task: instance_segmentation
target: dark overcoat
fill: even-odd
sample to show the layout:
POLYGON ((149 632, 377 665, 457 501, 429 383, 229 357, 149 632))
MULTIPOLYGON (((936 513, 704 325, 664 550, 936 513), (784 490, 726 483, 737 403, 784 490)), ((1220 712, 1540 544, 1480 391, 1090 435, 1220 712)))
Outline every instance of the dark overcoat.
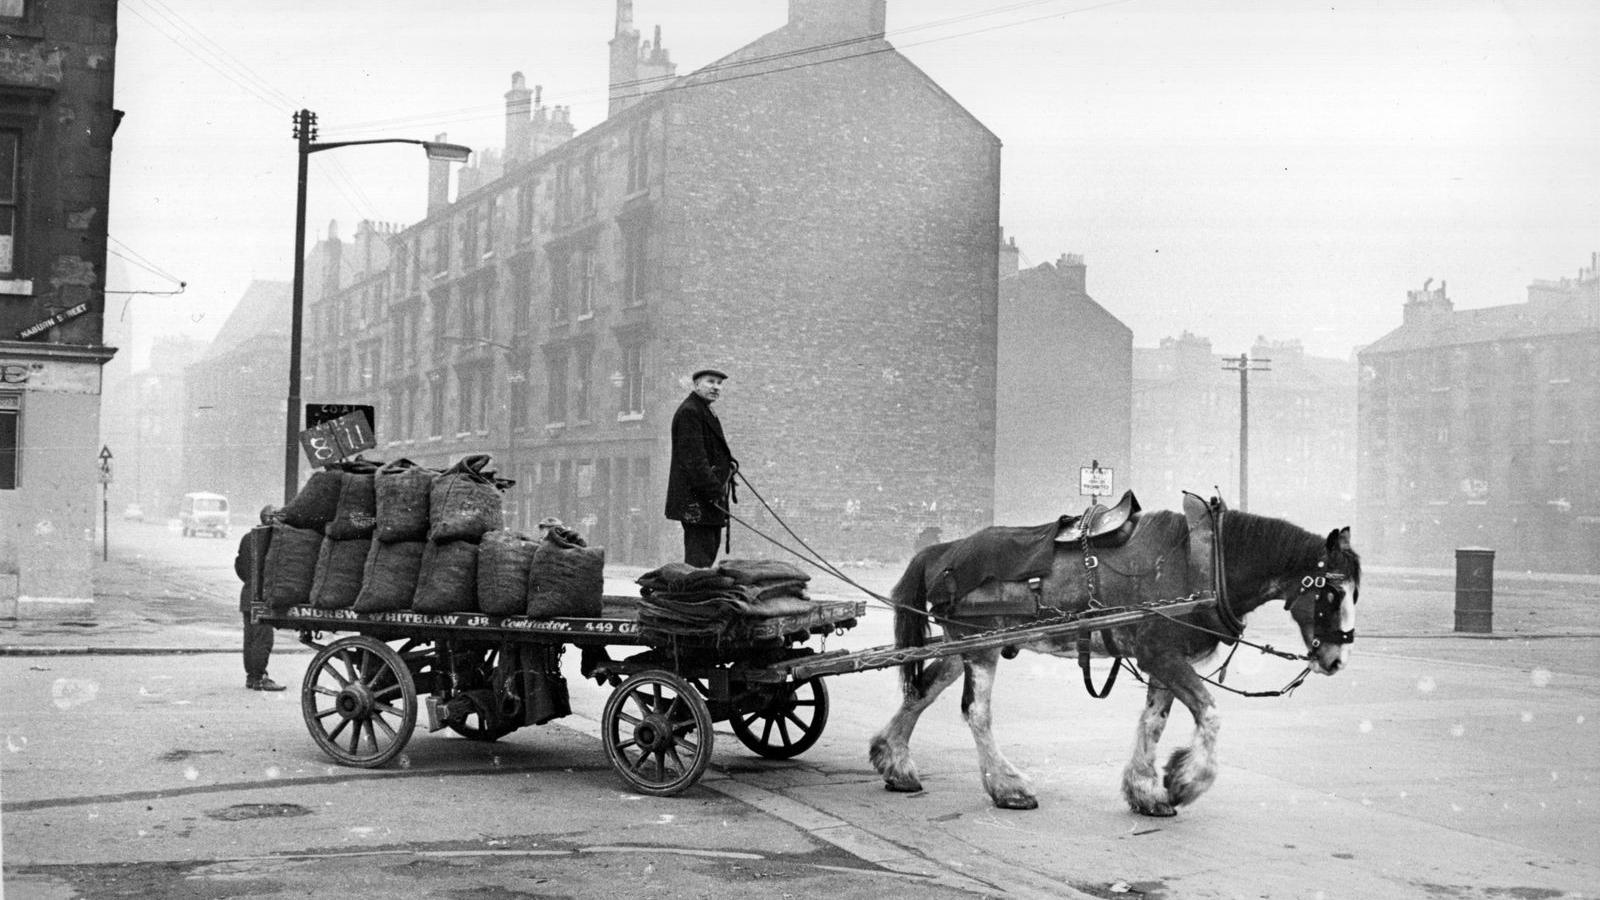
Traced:
POLYGON ((732 477, 736 463, 725 438, 721 423, 710 407, 710 403, 695 393, 690 393, 677 409, 671 423, 672 444, 665 510, 666 518, 695 524, 722 526, 728 522, 726 513, 732 477))

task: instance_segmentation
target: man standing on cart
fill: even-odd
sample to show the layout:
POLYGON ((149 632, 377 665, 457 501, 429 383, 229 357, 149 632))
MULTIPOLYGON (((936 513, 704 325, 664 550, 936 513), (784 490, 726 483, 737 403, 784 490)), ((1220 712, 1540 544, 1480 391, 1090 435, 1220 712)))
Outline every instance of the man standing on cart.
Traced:
POLYGON ((666 518, 681 522, 684 538, 684 561, 692 566, 709 567, 715 562, 723 528, 728 525, 729 504, 736 502, 733 481, 738 465, 725 438, 721 423, 710 407, 721 395, 723 382, 729 377, 719 369, 703 368, 691 375, 692 390, 676 410, 671 423, 672 445, 665 510, 666 518))

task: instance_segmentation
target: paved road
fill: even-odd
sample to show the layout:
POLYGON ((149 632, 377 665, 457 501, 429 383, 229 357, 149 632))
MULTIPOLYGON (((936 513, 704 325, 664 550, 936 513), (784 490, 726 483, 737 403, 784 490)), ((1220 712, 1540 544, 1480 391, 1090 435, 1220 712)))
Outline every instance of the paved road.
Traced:
MULTIPOLYGON (((407 886, 407 896, 945 896, 968 895, 1200 898, 1527 898, 1600 896, 1599 641, 1584 630, 1588 586, 1507 588, 1500 593, 1510 621, 1539 620, 1502 639, 1455 637, 1439 625, 1439 585, 1395 585, 1363 593, 1368 613, 1353 670, 1334 678, 1313 678, 1288 700, 1222 698, 1221 777, 1213 792, 1172 820, 1134 818, 1116 795, 1141 695, 1126 681, 1107 702, 1086 698, 1070 663, 1030 655, 1002 666, 995 717, 1003 750, 1037 782, 1042 808, 1025 813, 995 811, 980 791, 973 747, 952 695, 928 715, 914 742, 928 790, 913 796, 887 794, 865 760, 865 743, 897 702, 891 671, 832 679, 833 711, 826 735, 800 761, 756 761, 723 730, 713 769, 698 788, 670 801, 629 795, 606 765, 593 733, 607 692, 570 674, 576 715, 489 746, 419 733, 396 769, 370 773, 331 766, 305 735, 294 694, 251 695, 236 687, 237 658, 227 653, 122 657, 88 654, 0 657, 6 753, 2 754, 6 885, 49 897, 169 894, 273 896, 407 886)), ((153 551, 118 571, 130 598, 167 590, 165 609, 211 625, 169 624, 168 639, 214 636, 227 649, 231 572, 153 551)), ((1279 661, 1241 656, 1232 675, 1243 687, 1276 687, 1294 672, 1279 661)), ((41 645, 85 638, 46 626, 18 627, 0 643, 41 645)), ((889 618, 873 614, 835 646, 885 643, 889 618)), ((1285 647, 1295 640, 1271 612, 1251 623, 1251 634, 1285 647)), ((294 685, 307 656, 281 655, 273 673, 294 685)), ((1177 715, 1166 744, 1185 739, 1189 722, 1177 715)), ((876 588, 894 573, 863 572, 876 588)))

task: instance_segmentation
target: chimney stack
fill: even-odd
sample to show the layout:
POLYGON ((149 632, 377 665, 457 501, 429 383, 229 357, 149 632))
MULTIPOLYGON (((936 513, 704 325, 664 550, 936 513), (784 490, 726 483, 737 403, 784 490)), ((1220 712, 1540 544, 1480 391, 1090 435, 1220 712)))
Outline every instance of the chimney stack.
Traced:
POLYGON ((515 163, 528 157, 530 148, 530 130, 533 92, 527 88, 523 73, 515 72, 512 76, 512 88, 505 94, 506 106, 506 117, 504 151, 505 161, 508 168, 515 163))
POLYGON ((861 38, 881 39, 885 33, 886 11, 886 0, 789 0, 789 27, 799 30, 816 33, 835 40, 861 38))
POLYGON ((1064 254, 1059 257, 1056 265, 1057 271, 1070 289, 1082 294, 1087 294, 1086 287, 1086 265, 1082 256, 1078 254, 1064 254))
MULTIPOLYGON (((430 215, 448 206, 449 202, 449 187, 450 163, 442 160, 429 159, 428 179, 427 212, 430 215)), ((441 133, 434 137, 435 142, 447 142, 447 134, 441 133)))

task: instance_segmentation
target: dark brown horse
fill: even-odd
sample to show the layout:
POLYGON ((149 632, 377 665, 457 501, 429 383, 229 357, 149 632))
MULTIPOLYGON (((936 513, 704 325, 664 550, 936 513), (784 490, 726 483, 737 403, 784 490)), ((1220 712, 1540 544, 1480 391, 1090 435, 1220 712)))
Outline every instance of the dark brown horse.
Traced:
MULTIPOLYGON (((1210 789, 1216 777, 1215 746, 1220 722, 1213 700, 1194 664, 1243 631, 1243 616, 1271 601, 1282 601, 1300 629, 1310 667, 1327 676, 1342 670, 1354 632, 1355 602, 1359 593, 1360 559, 1350 546, 1349 528, 1335 530, 1324 538, 1282 520, 1228 510, 1204 537, 1221 547, 1218 606, 1171 618, 1156 616, 1111 631, 1112 651, 1133 661, 1148 680, 1147 699, 1137 727, 1135 750, 1122 775, 1122 793, 1133 810, 1146 815, 1169 816, 1210 789), (1191 743, 1172 752, 1163 775, 1156 769, 1156 752, 1174 697, 1189 709, 1197 725, 1191 743)), ((1185 596, 1212 583, 1196 585, 1190 554, 1190 526, 1181 513, 1160 511, 1134 515, 1128 553, 1088 551, 1100 557, 1097 573, 1090 577, 1081 551, 1073 544, 1056 544, 1047 576, 1034 585, 989 580, 944 607, 941 622, 948 638, 1034 621, 1035 613, 984 614, 985 610, 1026 608, 1030 596, 1041 610, 1072 612, 1088 607, 1091 593, 1106 607, 1185 596)), ((984 788, 999 808, 1032 809, 1038 802, 1030 781, 1003 756, 991 732, 991 696, 1000 649, 993 649, 902 667, 903 705, 870 743, 870 758, 892 792, 922 789, 908 744, 919 717, 959 675, 966 675, 961 708, 975 738, 984 788)), ((898 647, 922 646, 928 639, 930 597, 950 583, 950 555, 985 532, 958 541, 927 547, 917 553, 893 591, 898 647)), ((1021 649, 1075 656, 1080 637, 1072 635, 1031 643, 1021 649)), ((1093 640, 1097 654, 1104 651, 1103 640, 1093 640)))

